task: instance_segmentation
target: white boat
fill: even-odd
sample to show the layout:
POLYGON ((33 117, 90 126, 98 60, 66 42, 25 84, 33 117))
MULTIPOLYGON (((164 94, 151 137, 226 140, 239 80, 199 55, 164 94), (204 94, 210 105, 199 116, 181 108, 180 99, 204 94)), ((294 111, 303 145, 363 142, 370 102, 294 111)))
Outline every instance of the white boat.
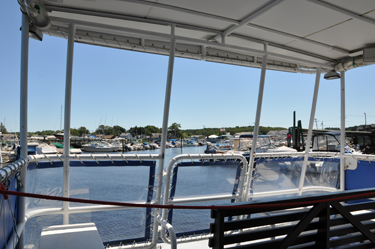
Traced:
MULTIPOLYGON (((66 71, 65 123, 64 130, 69 132, 74 49, 74 42, 169 56, 160 154, 98 154, 35 156, 27 157, 27 98, 20 98, 20 119, 21 159, 0 171, 2 183, 10 182, 9 190, 18 190, 18 195, 26 196, 25 192, 43 193, 29 198, 10 198, 9 202, 2 199, 6 224, 1 227, 6 241, 0 241, 2 248, 32 248, 38 243, 40 249, 55 247, 66 248, 178 248, 223 248, 226 242, 232 248, 256 247, 261 248, 287 248, 292 245, 297 248, 375 247, 374 228, 374 180, 374 155, 346 155, 343 145, 338 152, 310 152, 308 147, 304 152, 250 153, 248 162, 241 154, 181 154, 166 161, 166 154, 169 114, 175 57, 206 61, 261 69, 252 148, 257 147, 264 88, 267 70, 281 71, 280 78, 290 72, 290 78, 297 73, 316 74, 314 93, 302 93, 312 100, 307 145, 311 140, 320 81, 323 73, 325 79, 340 79, 341 103, 341 144, 345 143, 345 72, 375 62, 374 37, 374 1, 294 0, 244 1, 151 1, 129 0, 117 1, 97 0, 93 2, 84 0, 19 0, 22 12, 21 81, 21 96, 28 96, 28 36, 42 41, 43 34, 68 39, 66 71), (24 239, 30 230, 40 232, 34 238, 39 241, 29 243, 24 239), (112 231, 129 232, 128 237, 114 238, 106 235, 112 231), (357 211, 358 204, 346 205, 348 200, 363 200, 362 210, 357 211), (28 223, 50 221, 44 228, 36 229, 28 223), (147 177, 131 177, 130 173, 136 174, 146 168, 147 177), (192 231, 188 228, 201 221, 203 226, 192 231), (62 175, 60 181, 50 180, 58 171, 62 175), (215 190, 224 185, 231 187, 220 193, 215 190), (195 212, 192 208, 211 209, 212 220, 208 210, 195 212), (106 213, 105 219, 99 221, 94 216, 106 213), (48 175, 39 181, 33 179, 43 173, 48 175), (85 186, 74 188, 72 183, 81 183, 85 186), (187 183, 183 188, 175 187, 181 182, 187 183), (136 193, 136 197, 130 199, 126 194, 136 193), (59 202, 43 199, 57 197, 59 202), (78 200, 87 204, 70 204, 78 200), (229 229, 240 222, 243 226, 229 229), (233 174, 222 174, 233 169, 233 174), (204 185, 209 180, 217 183, 204 185), (201 178, 203 170, 209 173, 201 178), (17 203, 17 216, 13 211, 17 203), (110 220, 110 224, 100 224, 110 220)), ((38 58, 44 56, 40 50, 43 44, 38 44, 38 58)), ((65 133, 65 144, 69 147, 69 134, 65 133)), ((195 73, 185 69, 186 75, 195 73)), ((353 84, 361 85, 356 79, 353 84)), ((250 123, 255 117, 248 117, 250 123)))
POLYGON ((119 146, 110 144, 110 143, 103 141, 99 142, 90 142, 92 143, 82 145, 82 150, 86 151, 87 152, 117 152, 120 148, 119 146))
MULTIPOLYGON (((278 147, 273 144, 270 136, 268 135, 258 135, 256 145, 256 153, 271 153, 277 155, 277 153, 294 153, 298 151, 296 149, 284 146, 278 147)), ((251 151, 253 140, 253 135, 241 135, 237 138, 233 138, 230 140, 231 148, 233 148, 225 153, 234 154, 241 154, 245 156, 245 157, 249 157, 251 151)))
POLYGON ((158 144, 154 143, 150 143, 150 147, 153 149, 159 149, 160 148, 158 144))
POLYGON ((39 144, 36 148, 36 154, 57 154, 58 152, 56 146, 55 146, 52 144, 43 143, 39 144))

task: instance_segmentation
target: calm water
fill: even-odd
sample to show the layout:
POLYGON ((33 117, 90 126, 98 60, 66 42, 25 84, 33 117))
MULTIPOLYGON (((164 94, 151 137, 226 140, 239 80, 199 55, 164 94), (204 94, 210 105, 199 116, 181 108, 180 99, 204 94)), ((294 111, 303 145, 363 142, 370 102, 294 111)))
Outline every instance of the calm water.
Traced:
MULTIPOLYGON (((70 167, 70 195, 74 198, 82 198, 96 200, 134 202, 145 202, 147 197, 149 176, 149 166, 136 167, 132 166, 124 167, 107 167, 70 167)), ((228 166, 210 165, 212 166, 179 167, 177 180, 175 198, 190 197, 208 194, 228 194, 232 193, 236 170, 236 166, 228 166)), ((70 214, 70 224, 79 223, 94 222, 103 241, 109 241, 135 238, 144 236, 145 232, 146 213, 145 209, 131 209, 126 210, 74 214, 70 214)), ((48 168, 28 171, 28 192, 38 193, 62 196, 62 168, 48 168)), ((172 223, 177 233, 181 232, 209 228, 210 219, 210 211, 174 210, 172 223)), ((33 218, 28 221, 26 231, 26 244, 34 245, 37 249, 42 227, 62 224, 62 215, 51 215, 33 218)), ((61 207, 61 202, 30 199, 29 209, 61 207)), ((181 153, 181 148, 171 148, 166 150, 166 167, 171 159, 181 153)), ((205 146, 183 148, 183 154, 193 154, 204 153, 205 146)), ((149 151, 137 151, 138 154, 158 154, 160 150, 151 150, 149 151)), ((206 205, 219 204, 221 203, 196 203, 193 205, 206 205)), ((83 204, 72 203, 71 206, 82 206, 83 204)), ((126 152, 132 155, 136 152, 126 152)))

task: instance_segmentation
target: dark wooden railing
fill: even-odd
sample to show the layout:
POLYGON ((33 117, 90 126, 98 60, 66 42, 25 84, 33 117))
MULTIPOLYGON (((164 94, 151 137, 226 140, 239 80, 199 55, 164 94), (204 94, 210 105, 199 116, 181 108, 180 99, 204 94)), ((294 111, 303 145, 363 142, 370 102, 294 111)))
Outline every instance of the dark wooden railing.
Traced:
POLYGON ((230 209, 213 209, 211 215, 215 221, 211 225, 210 229, 213 236, 209 241, 209 246, 216 249, 227 248, 250 248, 254 249, 279 248, 361 248, 375 248, 375 237, 373 229, 375 229, 375 201, 368 199, 375 197, 375 188, 362 190, 348 191, 309 197, 299 197, 273 201, 253 202, 240 205, 232 205, 230 209), (236 217, 230 221, 229 217, 236 217))

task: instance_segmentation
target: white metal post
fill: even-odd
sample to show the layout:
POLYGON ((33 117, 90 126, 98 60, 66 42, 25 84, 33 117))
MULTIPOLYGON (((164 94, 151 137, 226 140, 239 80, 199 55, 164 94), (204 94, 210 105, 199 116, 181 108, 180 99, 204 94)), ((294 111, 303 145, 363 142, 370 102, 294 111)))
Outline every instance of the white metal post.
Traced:
MULTIPOLYGON (((70 129, 71 107, 72 78, 73 60, 74 45, 75 25, 73 24, 69 24, 68 42, 67 51, 66 74, 65 99, 64 122, 64 154, 63 177, 63 197, 69 197, 69 172, 70 164, 69 160, 70 146, 70 129)), ((63 208, 64 212, 63 217, 63 224, 69 224, 69 202, 63 202, 63 208)))
MULTIPOLYGON (((164 165, 166 145, 168 126, 169 113, 171 94, 173 74, 175 54, 175 49, 176 41, 174 36, 175 34, 175 27, 173 24, 171 27, 171 32, 172 36, 169 55, 169 60, 167 78, 165 98, 163 120, 162 128, 161 147, 160 151, 161 155, 161 159, 159 161, 159 166, 157 176, 158 177, 157 182, 157 189, 156 193, 155 204, 160 204, 162 191, 163 177, 164 165)), ((153 237, 153 243, 157 243, 158 231, 158 220, 154 218, 153 237)), ((159 215, 160 210, 155 208, 155 217, 159 215)))
POLYGON ((314 92, 312 106, 311 110, 309 126, 307 140, 306 139, 305 154, 304 161, 301 172, 299 184, 299 190, 301 194, 303 190, 303 189, 306 171, 309 154, 311 140, 312 136, 312 132, 315 115, 317 99, 318 95, 320 79, 321 72, 321 68, 319 66, 317 69, 316 76, 314 92))
MULTIPOLYGON (((28 63, 29 41, 29 27, 28 18, 26 14, 22 14, 22 22, 21 45, 21 61, 20 84, 20 146, 21 148, 20 153, 20 158, 27 159, 28 152, 27 151, 27 126, 28 122, 27 118, 28 102, 28 63)), ((18 218, 17 224, 25 222, 25 216, 26 202, 25 197, 19 197, 18 218)), ((19 191, 26 192, 27 165, 21 169, 21 182, 24 188, 20 188, 19 191)), ((20 235, 20 239, 18 244, 18 248, 24 248, 24 232, 20 235)))
POLYGON ((254 156, 256 152, 257 138, 258 137, 260 121, 262 105, 264 88, 267 63, 268 54, 267 51, 267 43, 265 43, 264 46, 264 51, 265 53, 262 59, 262 65, 260 81, 258 96, 257 109, 255 120, 255 125, 253 135, 252 147, 251 147, 249 164, 248 165, 248 169, 247 167, 246 172, 248 172, 247 177, 247 184, 244 194, 247 198, 245 200, 242 198, 243 201, 247 201, 249 197, 250 192, 250 188, 252 180, 253 168, 254 160, 254 156))
POLYGON ((345 151, 345 136, 346 138, 345 129, 345 71, 341 72, 341 120, 341 124, 340 149, 340 190, 345 190, 345 169, 344 171, 345 163, 344 159, 345 151))

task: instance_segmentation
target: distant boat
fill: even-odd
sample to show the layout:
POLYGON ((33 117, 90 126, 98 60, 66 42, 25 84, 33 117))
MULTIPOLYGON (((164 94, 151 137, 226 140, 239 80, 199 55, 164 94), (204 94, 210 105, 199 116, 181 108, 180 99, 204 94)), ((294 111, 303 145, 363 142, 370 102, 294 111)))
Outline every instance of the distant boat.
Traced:
POLYGON ((53 134, 56 138, 58 140, 63 140, 64 138, 64 133, 56 133, 58 134, 53 134))
POLYGON ((102 141, 103 142, 93 142, 89 144, 86 144, 82 145, 82 149, 87 152, 117 152, 120 148, 120 146, 110 144, 110 143, 102 141))
MULTIPOLYGON (((63 148, 64 148, 63 144, 59 143, 51 143, 58 149, 56 150, 60 153, 63 153, 63 148)), ((82 152, 82 150, 77 148, 74 148, 70 147, 70 154, 81 154, 82 152)))
POLYGON ((36 153, 36 147, 40 144, 36 142, 29 142, 27 143, 28 149, 28 155, 35 155, 36 153))
MULTIPOLYGON (((216 153, 237 154, 241 154, 246 157, 249 157, 251 149, 253 138, 253 134, 249 134, 245 135, 242 135, 238 137, 229 139, 229 148, 227 145, 225 149, 220 149, 214 150, 209 147, 207 148, 206 153, 214 154, 216 153)), ((256 153, 271 153, 292 152, 296 152, 296 150, 292 148, 284 146, 277 147, 273 144, 269 135, 259 135, 257 141, 256 153)))
POLYGON ((36 147, 36 154, 57 154, 58 152, 56 146, 52 144, 42 143, 40 144, 36 147))

